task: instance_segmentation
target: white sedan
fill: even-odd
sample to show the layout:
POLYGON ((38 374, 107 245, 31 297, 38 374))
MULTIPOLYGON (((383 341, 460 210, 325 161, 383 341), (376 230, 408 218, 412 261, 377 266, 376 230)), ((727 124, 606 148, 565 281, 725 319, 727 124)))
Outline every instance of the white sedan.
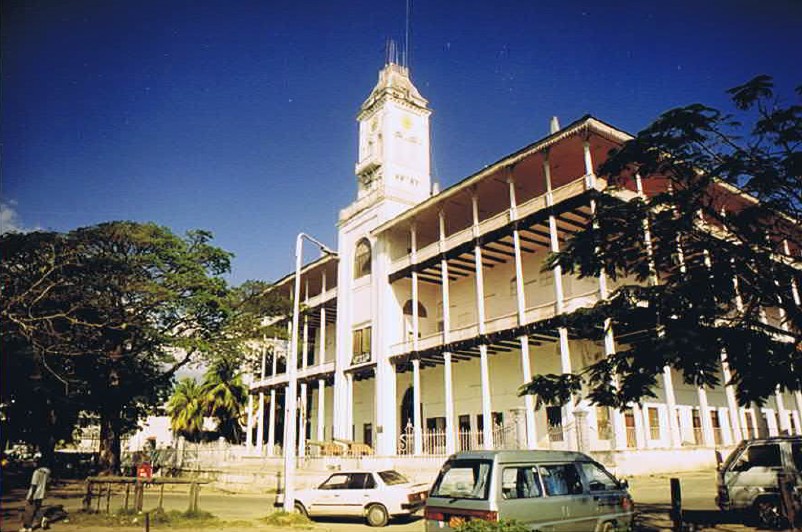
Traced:
POLYGON ((378 527, 386 525, 391 517, 411 515, 425 505, 428 493, 428 484, 414 484, 396 470, 370 470, 336 472, 316 488, 298 490, 295 494, 295 511, 311 517, 320 516, 364 516, 368 525, 378 527))

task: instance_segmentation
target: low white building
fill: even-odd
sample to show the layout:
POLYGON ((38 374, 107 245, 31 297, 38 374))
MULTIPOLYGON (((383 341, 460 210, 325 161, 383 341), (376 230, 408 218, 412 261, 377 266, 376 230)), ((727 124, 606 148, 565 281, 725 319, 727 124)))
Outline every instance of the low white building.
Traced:
MULTIPOLYGON (((620 461, 650 450, 703 449, 729 445, 756 432, 758 414, 765 416, 770 434, 802 432, 802 395, 778 394, 759 412, 739 407, 730 388, 703 389, 684 384, 679 375, 666 371, 655 398, 621 412, 580 401, 572 405, 535 410, 532 397, 518 397, 517 390, 535 374, 572 372, 593 363, 626 341, 625 332, 610 331, 593 340, 581 339, 554 318, 603 299, 618 285, 603 278, 581 279, 543 268, 544 259, 591 218, 590 192, 607 186, 593 171, 610 150, 632 137, 589 115, 562 128, 554 121, 549 135, 439 192, 430 179, 429 105, 410 80, 408 68, 389 62, 360 109, 356 200, 339 212, 337 253, 303 266, 300 278, 302 303, 299 378, 299 455, 306 451, 308 440, 351 440, 369 445, 380 457, 442 455, 469 448, 555 448, 617 453, 620 461)), ((252 403, 249 446, 269 455, 277 453, 283 425, 283 401, 288 381, 280 348, 251 383, 252 403)), ((277 281, 277 288, 292 295, 294 274, 277 281)), ((626 199, 641 192, 633 187, 626 199)))

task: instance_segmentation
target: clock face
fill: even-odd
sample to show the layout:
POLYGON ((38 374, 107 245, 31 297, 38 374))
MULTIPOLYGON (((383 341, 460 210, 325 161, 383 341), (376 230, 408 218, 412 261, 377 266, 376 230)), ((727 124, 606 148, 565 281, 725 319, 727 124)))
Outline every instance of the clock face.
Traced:
POLYGON ((413 124, 411 117, 407 115, 403 115, 401 119, 401 125, 403 129, 408 130, 412 128, 413 124))

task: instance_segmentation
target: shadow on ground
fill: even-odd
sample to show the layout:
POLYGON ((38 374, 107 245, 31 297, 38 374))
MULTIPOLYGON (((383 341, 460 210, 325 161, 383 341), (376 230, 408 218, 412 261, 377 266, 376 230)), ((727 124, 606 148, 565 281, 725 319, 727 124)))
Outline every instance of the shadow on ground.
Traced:
MULTIPOLYGON (((740 532, 751 529, 744 525, 743 521, 739 515, 717 510, 684 510, 683 515, 683 530, 702 530, 713 529, 724 532, 731 531, 740 532)), ((670 504, 639 504, 637 508, 637 513, 635 521, 635 530, 647 532, 666 530, 670 530, 673 524, 670 517, 670 504)))

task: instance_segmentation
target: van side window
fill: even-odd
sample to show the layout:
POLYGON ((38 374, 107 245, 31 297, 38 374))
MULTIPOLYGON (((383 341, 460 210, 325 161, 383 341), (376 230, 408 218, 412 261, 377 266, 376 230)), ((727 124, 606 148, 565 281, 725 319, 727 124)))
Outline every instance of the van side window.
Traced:
POLYGON ((745 454, 741 457, 736 465, 736 470, 744 471, 756 467, 763 467, 768 468, 781 466, 781 459, 779 446, 776 444, 767 444, 765 445, 753 445, 748 447, 745 454))
POLYGON ((609 473, 596 463, 588 462, 582 462, 580 466, 588 483, 588 487, 591 492, 614 490, 621 489, 618 483, 609 473))
POLYGON ((571 464, 558 464, 541 466, 540 470, 546 494, 550 496, 568 495, 583 494, 583 489, 578 470, 575 465, 571 464))
POLYGON ((535 467, 515 467, 505 468, 502 473, 502 499, 518 499, 533 498, 542 496, 539 476, 535 467))

